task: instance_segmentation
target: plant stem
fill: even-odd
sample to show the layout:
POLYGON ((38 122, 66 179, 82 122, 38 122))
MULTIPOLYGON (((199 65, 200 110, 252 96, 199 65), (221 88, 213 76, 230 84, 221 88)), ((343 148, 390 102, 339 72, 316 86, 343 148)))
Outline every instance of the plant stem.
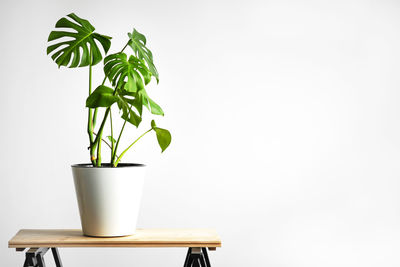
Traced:
POLYGON ((126 152, 138 141, 145 135, 149 132, 153 130, 153 128, 150 129, 137 138, 131 145, 124 150, 118 158, 116 162, 114 163, 114 167, 117 167, 118 164, 121 159, 126 152))
POLYGON ((112 164, 114 164, 117 151, 118 147, 122 134, 123 131, 127 121, 125 120, 122 127, 118 138, 116 144, 113 156, 112 157, 112 164))
POLYGON ((98 131, 98 133, 94 142, 97 144, 97 162, 96 166, 99 167, 101 166, 101 142, 103 130, 106 122, 106 120, 110 112, 110 108, 109 106, 106 110, 102 123, 98 131))
POLYGON ((93 130, 95 128, 97 116, 98 108, 95 108, 94 112, 93 121, 93 130))
MULTIPOLYGON (((89 137, 90 145, 90 159, 93 165, 95 164, 94 150, 92 149, 94 137, 93 136, 93 129, 92 114, 92 110, 90 107, 88 110, 88 124, 87 129, 89 137)), ((92 50, 90 49, 89 69, 89 96, 92 92, 92 50)))
POLYGON ((110 119, 111 135, 111 149, 110 164, 113 165, 113 161, 114 149, 114 145, 113 130, 112 116, 112 112, 110 110, 110 119))
POLYGON ((128 40, 128 41, 121 51, 119 52, 122 53, 129 44, 130 42, 130 40, 128 40))
MULTIPOLYGON (((102 137, 102 141, 111 149, 112 148, 110 144, 103 138, 102 137)), ((94 132, 92 133, 96 136, 98 135, 94 132)))
POLYGON ((101 139, 102 139, 100 136, 100 140, 97 145, 97 154, 96 165, 97 167, 101 167, 101 143, 102 145, 101 139))
MULTIPOLYGON (((104 115, 102 122, 98 131, 98 134, 95 139, 94 142, 93 146, 91 146, 91 150, 94 147, 95 150, 97 145, 97 156, 96 165, 97 167, 101 167, 101 143, 102 135, 105 124, 105 123, 110 112, 110 107, 108 107, 104 115)), ((120 52, 123 52, 128 45, 130 41, 131 40, 129 40, 120 52)), ((106 74, 102 84, 103 86, 105 82, 107 77, 107 75, 106 74)), ((117 91, 115 88, 113 95, 115 95, 117 91)), ((95 110, 95 114, 97 117, 97 107, 95 110)), ((96 118, 93 118, 94 121, 96 121, 96 118)))

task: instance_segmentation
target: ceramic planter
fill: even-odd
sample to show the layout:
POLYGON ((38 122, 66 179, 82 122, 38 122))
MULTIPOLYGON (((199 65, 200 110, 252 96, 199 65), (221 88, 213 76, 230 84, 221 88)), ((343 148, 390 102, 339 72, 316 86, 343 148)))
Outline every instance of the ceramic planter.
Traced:
POLYGON ((146 166, 141 164, 120 164, 115 168, 107 167, 95 168, 90 164, 78 164, 72 166, 73 176, 80 214, 82 228, 84 235, 91 236, 103 237, 122 236, 131 235, 135 233, 143 187, 146 166))

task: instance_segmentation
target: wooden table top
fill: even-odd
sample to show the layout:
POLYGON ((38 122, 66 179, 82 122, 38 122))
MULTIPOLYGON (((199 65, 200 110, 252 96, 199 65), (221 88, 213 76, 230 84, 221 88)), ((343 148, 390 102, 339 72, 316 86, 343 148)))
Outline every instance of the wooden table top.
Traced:
POLYGON ((211 229, 137 229, 135 235, 120 237, 92 237, 84 236, 81 230, 75 229, 21 229, 9 242, 7 247, 12 248, 49 247, 207 247, 212 248, 221 247, 221 240, 215 230, 211 229))

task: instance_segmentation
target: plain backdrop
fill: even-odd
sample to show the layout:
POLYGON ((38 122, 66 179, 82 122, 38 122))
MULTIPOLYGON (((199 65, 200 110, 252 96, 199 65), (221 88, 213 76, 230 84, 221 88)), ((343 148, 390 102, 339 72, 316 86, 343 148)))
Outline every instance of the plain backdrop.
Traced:
MULTIPOLYGON (((136 1, 87 1, 83 0, 43 1, 1 0, 0 5, 0 74, 1 80, 0 93, 0 260, 4 266, 22 266, 24 255, 7 248, 7 242, 19 228, 79 228, 80 224, 70 165, 88 161, 85 100, 88 93, 88 68, 61 69, 46 55, 47 39, 57 20, 71 12, 89 20, 98 32, 114 37, 110 52, 120 51, 133 27, 146 35, 160 74, 159 86, 153 80, 147 91, 165 110, 165 117, 154 117, 146 113, 142 126, 136 131, 133 126, 125 133, 122 148, 147 129, 153 117, 161 127, 169 129, 173 136, 171 146, 161 155, 154 134, 148 135, 127 154, 124 161, 147 163, 148 168, 138 227, 211 227, 217 229, 223 240, 222 248, 210 253, 213 266, 305 266, 309 267, 334 266, 400 266, 400 164, 400 74, 400 1, 210 1, 136 1)), ((182 266, 186 249, 60 249, 64 266, 182 266)), ((99 64, 94 70, 94 84, 98 85, 104 76, 99 64)), ((47 255, 49 266, 53 260, 47 255)))

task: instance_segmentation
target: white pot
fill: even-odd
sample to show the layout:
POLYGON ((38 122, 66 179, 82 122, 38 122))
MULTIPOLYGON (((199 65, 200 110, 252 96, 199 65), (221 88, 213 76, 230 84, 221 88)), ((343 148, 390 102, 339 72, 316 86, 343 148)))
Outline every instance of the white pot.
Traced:
POLYGON ((97 236, 101 237, 122 236, 131 235, 135 233, 144 181, 145 172, 146 166, 141 164, 119 164, 117 168, 106 167, 96 168, 91 166, 91 164, 78 164, 72 166, 75 187, 78 203, 83 233, 88 236, 97 236))

